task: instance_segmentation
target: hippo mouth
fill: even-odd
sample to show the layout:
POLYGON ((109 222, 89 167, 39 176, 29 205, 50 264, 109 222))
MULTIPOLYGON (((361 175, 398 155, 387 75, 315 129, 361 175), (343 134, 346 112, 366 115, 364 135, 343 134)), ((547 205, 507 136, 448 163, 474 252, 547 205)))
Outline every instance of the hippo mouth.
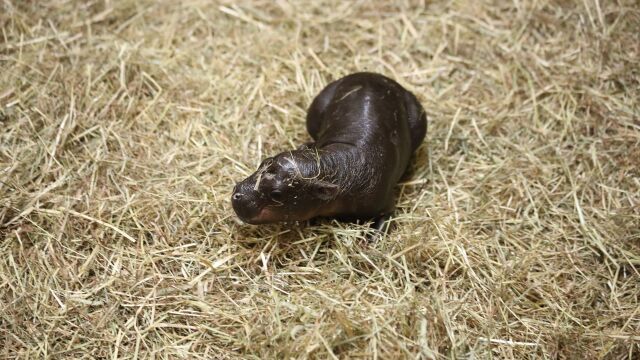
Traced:
POLYGON ((242 219, 247 223, 255 225, 262 224, 271 223, 280 221, 284 220, 273 211, 267 207, 263 207, 258 213, 258 214, 252 217, 247 219, 242 219))
POLYGON ((259 204, 259 199, 255 199, 254 196, 248 196, 235 190, 232 196, 232 205, 235 212, 242 221, 249 224, 261 224, 279 221, 282 216, 278 216, 277 213, 270 209, 267 206, 259 204))

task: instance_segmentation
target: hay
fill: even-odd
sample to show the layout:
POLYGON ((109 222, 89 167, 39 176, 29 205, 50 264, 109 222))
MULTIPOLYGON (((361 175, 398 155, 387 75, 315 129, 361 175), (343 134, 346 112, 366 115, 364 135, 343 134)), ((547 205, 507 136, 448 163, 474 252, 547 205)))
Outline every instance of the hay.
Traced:
POLYGON ((635 358, 640 357, 640 14, 637 1, 410 1, 390 2, 242 1, 6 1, 0 3, 0 331, 4 357, 48 358, 291 358, 635 358), (430 116, 428 139, 417 153, 411 175, 400 185, 395 231, 376 244, 363 245, 367 227, 333 222, 255 227, 238 224, 228 201, 233 184, 254 170, 262 158, 309 140, 302 121, 311 98, 332 78, 365 69, 390 75, 419 95, 430 116))

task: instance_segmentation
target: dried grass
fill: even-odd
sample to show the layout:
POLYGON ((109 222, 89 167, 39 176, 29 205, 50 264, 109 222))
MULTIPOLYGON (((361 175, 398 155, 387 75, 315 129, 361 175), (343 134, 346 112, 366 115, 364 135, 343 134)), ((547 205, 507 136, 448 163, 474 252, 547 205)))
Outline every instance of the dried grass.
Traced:
POLYGON ((633 0, 402 1, 398 2, 280 1, 45 1, 0 1, 0 337, 5 358, 291 358, 640 358, 640 6, 633 0), (412 175, 400 187, 395 230, 385 239, 365 247, 365 227, 327 221, 314 225, 252 227, 238 223, 228 202, 233 183, 254 170, 260 159, 308 140, 303 121, 309 100, 331 79, 365 68, 392 76, 419 95, 430 115, 429 135, 416 157, 412 175))

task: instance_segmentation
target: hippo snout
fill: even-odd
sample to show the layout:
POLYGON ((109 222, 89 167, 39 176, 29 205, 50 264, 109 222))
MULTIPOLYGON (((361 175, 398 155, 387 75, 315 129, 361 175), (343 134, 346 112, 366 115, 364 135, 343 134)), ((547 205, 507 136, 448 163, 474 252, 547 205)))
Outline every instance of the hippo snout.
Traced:
POLYGON ((233 209, 241 220, 248 223, 252 223, 252 219, 257 217, 261 210, 260 205, 258 207, 259 193, 250 187, 240 183, 234 187, 231 199, 233 209))

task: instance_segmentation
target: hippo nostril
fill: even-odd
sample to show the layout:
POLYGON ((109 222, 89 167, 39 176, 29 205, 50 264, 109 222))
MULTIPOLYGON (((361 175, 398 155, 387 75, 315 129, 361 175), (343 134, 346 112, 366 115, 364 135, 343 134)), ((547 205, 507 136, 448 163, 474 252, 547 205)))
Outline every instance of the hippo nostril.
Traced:
POLYGON ((242 194, 241 193, 237 193, 237 192, 233 194, 232 197, 233 200, 239 200, 242 196, 242 194))

